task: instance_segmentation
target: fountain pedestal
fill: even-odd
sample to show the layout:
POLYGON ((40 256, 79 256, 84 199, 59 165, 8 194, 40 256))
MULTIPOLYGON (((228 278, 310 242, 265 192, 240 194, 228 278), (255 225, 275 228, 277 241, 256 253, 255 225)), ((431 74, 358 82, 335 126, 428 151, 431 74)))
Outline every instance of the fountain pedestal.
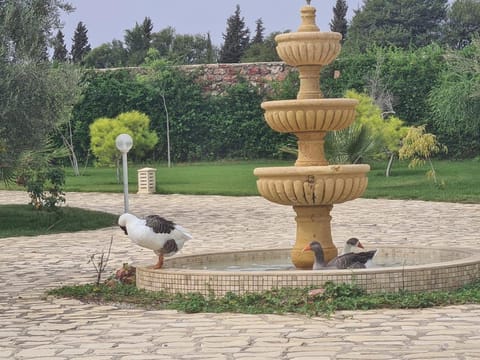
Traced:
POLYGON ((325 160, 324 147, 324 139, 327 132, 301 132, 296 134, 298 141, 297 140, 298 148, 298 157, 295 163, 295 166, 321 166, 328 165, 328 161, 325 160))
POLYGON ((327 261, 337 256, 337 249, 333 243, 331 232, 331 219, 330 212, 334 204, 352 200, 362 195, 367 185, 366 173, 370 170, 369 165, 329 165, 324 152, 324 140, 328 131, 341 130, 351 125, 355 118, 355 108, 358 102, 352 99, 324 99, 320 86, 320 71, 323 66, 332 62, 340 52, 341 33, 321 32, 315 23, 315 8, 307 4, 301 10, 302 23, 297 32, 276 35, 277 53, 287 64, 297 67, 299 71, 300 85, 296 100, 267 101, 261 105, 265 112, 265 120, 273 130, 285 133, 294 133, 298 140, 298 157, 294 167, 258 168, 253 171, 258 178, 257 186, 261 195, 272 202, 292 206, 297 215, 296 220, 297 225, 296 240, 291 253, 292 262, 298 269, 311 269, 314 261, 312 252, 302 253, 303 248, 312 241, 318 241, 322 246, 327 261))
POLYGON ((330 259, 337 256, 337 249, 333 244, 330 225, 331 221, 330 211, 334 207, 331 205, 322 205, 318 206, 294 206, 293 208, 297 215, 295 219, 297 224, 296 241, 291 253, 292 262, 299 269, 311 269, 313 261, 313 252, 303 252, 303 248, 312 241, 315 240, 321 243, 325 257, 330 259))

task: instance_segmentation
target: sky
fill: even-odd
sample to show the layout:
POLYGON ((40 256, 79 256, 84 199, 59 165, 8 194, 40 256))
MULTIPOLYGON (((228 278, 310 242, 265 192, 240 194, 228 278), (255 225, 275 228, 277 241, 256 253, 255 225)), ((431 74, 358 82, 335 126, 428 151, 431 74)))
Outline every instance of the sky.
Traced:
MULTIPOLYGON (((261 18, 265 28, 264 35, 274 32, 289 30, 296 31, 300 23, 300 8, 306 4, 306 0, 176 0, 172 1, 158 0, 67 0, 77 9, 72 13, 63 15, 65 43, 69 51, 71 47, 71 40, 78 22, 82 21, 87 26, 89 42, 92 48, 115 39, 123 41, 126 29, 132 29, 136 23, 142 23, 147 16, 152 20, 154 27, 153 31, 157 32, 169 26, 173 27, 177 34, 210 34, 213 44, 219 46, 223 43, 223 34, 226 30, 227 19, 234 14, 237 3, 240 7, 240 12, 253 36, 256 26, 256 20, 261 18)), ((317 24, 322 31, 329 31, 329 23, 333 15, 333 10, 336 0, 312 0, 310 4, 317 9, 317 24)), ((347 18, 351 18, 354 9, 358 9, 363 4, 363 0, 347 0, 349 8, 347 18)))

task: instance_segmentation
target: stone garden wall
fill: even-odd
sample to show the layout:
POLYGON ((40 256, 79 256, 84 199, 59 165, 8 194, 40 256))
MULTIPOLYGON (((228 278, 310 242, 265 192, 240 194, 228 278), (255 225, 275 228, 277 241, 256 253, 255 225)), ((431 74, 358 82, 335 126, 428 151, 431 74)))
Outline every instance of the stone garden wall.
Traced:
POLYGON ((228 87, 236 83, 242 78, 254 85, 268 90, 270 81, 283 81, 290 71, 296 71, 294 68, 282 62, 262 62, 260 63, 245 63, 223 64, 184 65, 179 67, 184 71, 195 74, 196 78, 203 84, 205 84, 204 90, 209 93, 216 94, 220 94, 228 87))
MULTIPOLYGON (((259 62, 257 63, 244 63, 212 64, 184 65, 177 66, 179 69, 188 73, 193 73, 198 82, 204 85, 204 91, 215 95, 223 93, 227 88, 236 83, 242 79, 246 80, 253 85, 268 90, 272 81, 283 81, 288 74, 292 71, 298 70, 282 62, 259 62)), ((127 70, 133 73, 140 74, 145 74, 145 68, 139 67, 124 67, 118 68, 95 69, 99 72, 122 70, 127 70)))

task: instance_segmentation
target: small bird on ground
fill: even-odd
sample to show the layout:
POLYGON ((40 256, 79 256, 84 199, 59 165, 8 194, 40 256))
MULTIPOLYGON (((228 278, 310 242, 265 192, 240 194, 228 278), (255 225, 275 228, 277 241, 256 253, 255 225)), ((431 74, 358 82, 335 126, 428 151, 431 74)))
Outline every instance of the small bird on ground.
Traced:
POLYGON ((164 256, 171 256, 178 252, 183 246, 185 242, 193 237, 182 227, 171 221, 157 215, 151 215, 147 216, 143 219, 139 218, 132 214, 124 213, 118 218, 118 225, 133 242, 140 246, 153 250, 158 257, 158 261, 152 268, 157 269, 163 268, 164 256))
POLYGON ((313 241, 304 248, 303 251, 314 251, 314 259, 313 270, 328 269, 341 269, 364 268, 367 261, 371 260, 375 254, 377 250, 366 251, 357 253, 351 252, 338 256, 326 263, 324 257, 324 253, 322 248, 319 242, 313 241))

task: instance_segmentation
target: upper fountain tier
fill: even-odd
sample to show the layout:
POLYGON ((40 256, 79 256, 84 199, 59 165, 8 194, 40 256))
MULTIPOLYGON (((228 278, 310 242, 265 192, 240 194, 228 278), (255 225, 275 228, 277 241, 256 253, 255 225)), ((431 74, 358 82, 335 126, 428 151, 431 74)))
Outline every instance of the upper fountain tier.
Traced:
POLYGON ((309 5, 302 7, 301 12, 302 22, 297 32, 281 34, 275 37, 277 44, 277 52, 281 59, 290 65, 298 68, 300 75, 300 90, 297 96, 298 99, 318 99, 323 97, 320 87, 320 70, 322 66, 329 64, 337 57, 341 49, 340 42, 342 38, 341 33, 331 32, 321 32, 315 22, 315 17, 316 9, 309 5))
POLYGON ((301 8, 301 13, 302 23, 296 32, 280 34, 275 37, 277 44, 277 51, 280 58, 290 65, 298 67, 304 65, 326 65, 332 62, 338 55, 341 50, 340 41, 342 37, 340 33, 332 32, 321 32, 315 22, 315 17, 316 9, 308 5, 301 8))
POLYGON ((340 33, 330 32, 319 32, 300 32, 280 34, 275 37, 277 44, 277 50, 279 57, 288 64, 293 66, 316 65, 326 65, 331 63, 338 55, 341 49, 340 41, 342 37, 340 33))

